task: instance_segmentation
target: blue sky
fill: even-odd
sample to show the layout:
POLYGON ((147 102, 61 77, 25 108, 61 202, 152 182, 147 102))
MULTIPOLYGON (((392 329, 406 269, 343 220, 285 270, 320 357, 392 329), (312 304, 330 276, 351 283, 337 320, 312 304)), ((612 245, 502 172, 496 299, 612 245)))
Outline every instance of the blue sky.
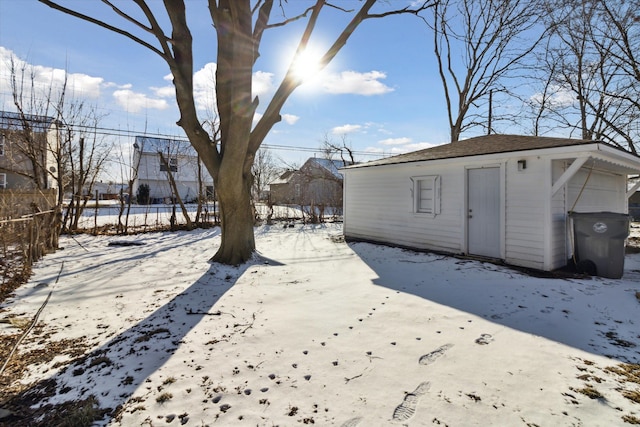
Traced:
MULTIPOLYGON (((442 86, 438 77, 431 41, 431 33, 424 22, 413 16, 393 16, 388 18, 365 21, 328 68, 297 90, 282 109, 284 121, 276 125, 264 143, 270 146, 303 147, 312 150, 319 148, 326 135, 338 144, 344 141, 358 152, 357 160, 364 161, 387 155, 410 151, 446 142, 449 137, 442 86)), ((133 144, 133 135, 148 132, 183 138, 185 134, 174 124, 179 117, 167 66, 160 57, 124 37, 65 15, 33 0, 0 0, 0 101, 3 109, 12 109, 11 92, 7 82, 8 71, 6 61, 11 54, 36 71, 39 81, 56 81, 67 70, 76 97, 80 97, 95 105, 105 115, 101 127, 130 131, 132 137, 117 136, 115 144, 133 144)), ((260 58, 255 68, 255 90, 262 100, 258 112, 264 111, 286 68, 303 23, 268 30, 263 40, 260 58)), ((209 83, 215 64, 215 34, 204 1, 189 0, 187 4, 195 47, 196 89, 203 107, 211 100, 209 83)), ((349 15, 327 8, 320 22, 312 44, 328 46, 349 15)), ((115 16, 99 2, 63 0, 66 5, 85 8, 96 17, 115 16)), ((288 163, 299 164, 314 154, 310 151, 277 149, 274 154, 288 163)), ((356 8, 362 3, 354 0, 340 0, 343 7, 356 8)), ((392 6, 403 6, 409 2, 394 0, 392 6)), ((295 7, 309 2, 300 0, 292 3, 295 7)), ((129 2, 115 2, 124 6, 129 2)))

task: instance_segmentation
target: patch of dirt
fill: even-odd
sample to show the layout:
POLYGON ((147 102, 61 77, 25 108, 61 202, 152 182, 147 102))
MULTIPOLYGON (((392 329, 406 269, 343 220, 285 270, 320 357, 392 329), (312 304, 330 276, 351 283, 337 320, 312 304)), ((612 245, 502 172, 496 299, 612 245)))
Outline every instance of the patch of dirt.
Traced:
MULTIPOLYGON (((619 393, 625 398, 635 403, 640 404, 640 392, 638 388, 640 384, 640 364, 626 363, 621 363, 615 366, 611 366, 602 368, 590 361, 582 359, 576 359, 582 362, 583 366, 575 366, 581 372, 589 372, 586 374, 580 374, 577 378, 584 382, 584 388, 577 389, 571 388, 571 390, 584 395, 592 399, 607 399, 597 389, 597 385, 607 381, 614 381, 617 385, 615 391, 619 393)), ((633 413, 620 416, 625 423, 635 424, 635 420, 640 420, 633 413)), ((577 401, 572 402, 577 404, 577 401)))
MULTIPOLYGON (((98 409, 95 400, 90 398, 83 401, 64 403, 55 407, 49 406, 35 410, 31 407, 46 397, 53 396, 56 392, 56 380, 47 380, 32 384, 25 384, 20 381, 27 373, 30 366, 49 365, 51 370, 63 369, 77 359, 85 355, 90 347, 84 338, 51 341, 50 334, 42 334, 42 325, 38 325, 25 339, 25 344, 37 342, 44 345, 23 353, 18 346, 0 376, 0 408, 9 411, 10 415, 0 419, 0 426, 14 426, 18 425, 41 426, 66 425, 83 426, 92 424, 81 420, 96 417, 91 420, 101 419, 106 411, 98 409), (61 355, 69 358, 63 363, 51 364, 54 358, 61 355)), ((14 334, 0 335, 0 359, 3 365, 24 332, 20 331, 14 334)))

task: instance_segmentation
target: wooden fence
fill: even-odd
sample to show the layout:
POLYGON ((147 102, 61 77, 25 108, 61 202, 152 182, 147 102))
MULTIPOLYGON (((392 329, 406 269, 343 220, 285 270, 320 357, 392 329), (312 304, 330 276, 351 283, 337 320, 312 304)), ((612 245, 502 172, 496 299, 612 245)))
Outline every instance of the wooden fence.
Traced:
POLYGON ((2 251, 0 259, 0 276, 2 281, 0 285, 0 301, 2 301, 30 277, 32 264, 46 254, 54 251, 58 248, 59 220, 54 210, 22 216, 24 217, 0 221, 0 250, 2 251))

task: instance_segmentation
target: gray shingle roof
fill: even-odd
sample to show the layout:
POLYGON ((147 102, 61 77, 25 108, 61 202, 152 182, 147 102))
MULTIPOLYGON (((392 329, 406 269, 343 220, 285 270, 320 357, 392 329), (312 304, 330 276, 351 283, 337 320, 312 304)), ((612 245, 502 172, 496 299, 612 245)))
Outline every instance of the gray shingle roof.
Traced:
POLYGON ((16 131, 20 131, 25 129, 25 122, 34 132, 47 132, 55 120, 54 117, 25 114, 24 117, 20 114, 15 112, 0 111, 0 129, 4 129, 16 131))
POLYGON ((394 156, 349 167, 353 168, 422 161, 455 158, 530 150, 583 145, 598 143, 605 144, 600 141, 562 138, 514 135, 495 135, 481 136, 413 152, 394 156))

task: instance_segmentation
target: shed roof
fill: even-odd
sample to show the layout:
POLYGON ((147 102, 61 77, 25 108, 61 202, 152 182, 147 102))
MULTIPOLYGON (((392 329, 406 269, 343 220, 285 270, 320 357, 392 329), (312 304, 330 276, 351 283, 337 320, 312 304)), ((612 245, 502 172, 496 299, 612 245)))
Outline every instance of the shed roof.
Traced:
MULTIPOLYGON (((423 161, 467 157, 490 154, 514 152, 538 149, 542 149, 593 144, 603 144, 618 148, 600 141, 563 138, 531 136, 515 135, 493 134, 445 144, 430 148, 351 166, 349 168, 385 165, 423 161)), ((621 152, 629 153, 624 150, 620 149, 621 152)))

